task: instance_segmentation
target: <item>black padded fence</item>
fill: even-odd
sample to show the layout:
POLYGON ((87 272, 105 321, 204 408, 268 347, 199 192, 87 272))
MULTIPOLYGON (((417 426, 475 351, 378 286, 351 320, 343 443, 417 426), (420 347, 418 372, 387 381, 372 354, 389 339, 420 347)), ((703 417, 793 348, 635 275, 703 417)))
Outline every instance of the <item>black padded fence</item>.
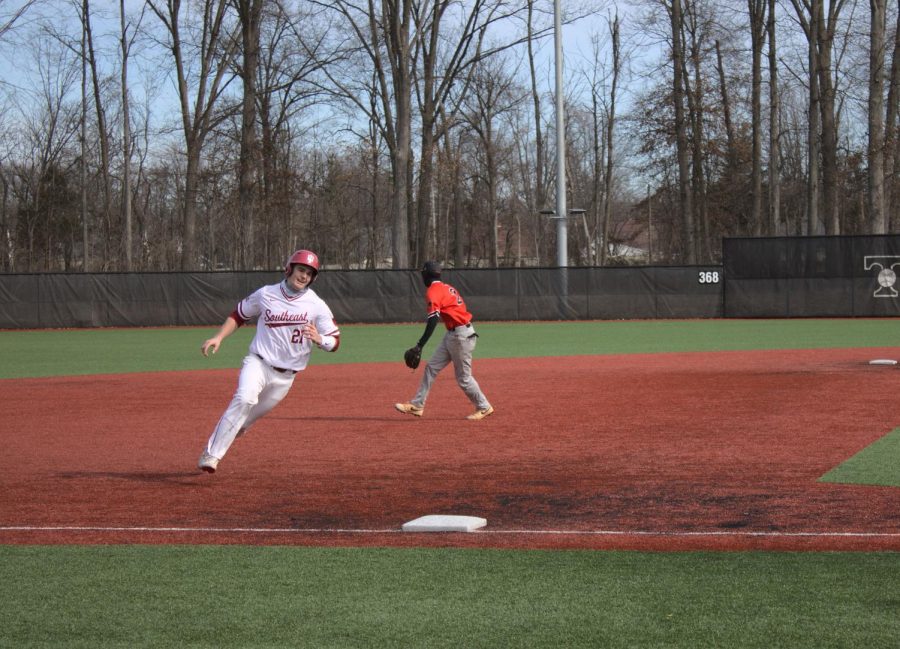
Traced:
MULTIPOLYGON (((522 268, 445 270, 443 280, 457 286, 477 320, 540 320, 710 318, 723 316, 721 267, 712 267, 522 268)), ((281 280, 279 272, 262 272, 29 274, 0 275, 0 329, 156 326, 203 326, 220 324, 240 300, 260 286, 281 280)), ((343 271, 323 270, 313 287, 327 301, 339 323, 418 322, 424 317, 423 287, 418 271, 408 270, 343 271)))
POLYGON ((900 265, 900 235, 872 235, 868 236, 834 236, 724 239, 723 243, 724 293, 724 316, 729 317, 872 317, 900 315, 900 290, 895 273, 900 265))

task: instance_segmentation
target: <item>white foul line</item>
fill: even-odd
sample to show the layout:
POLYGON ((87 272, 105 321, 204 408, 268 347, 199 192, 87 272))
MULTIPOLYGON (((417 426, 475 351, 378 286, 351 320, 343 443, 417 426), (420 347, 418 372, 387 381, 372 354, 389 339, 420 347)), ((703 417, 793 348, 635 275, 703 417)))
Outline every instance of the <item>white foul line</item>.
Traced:
MULTIPOLYGON (((744 530, 740 531, 632 530, 538 530, 520 529, 492 530, 481 529, 463 533, 484 535, 607 536, 703 537, 823 538, 900 538, 900 532, 789 532, 744 530)), ((0 532, 138 532, 161 533, 252 534, 392 534, 401 533, 410 534, 398 528, 373 529, 335 528, 322 528, 192 527, 88 526, 0 526, 0 532)), ((435 532, 419 532, 427 535, 435 532)))

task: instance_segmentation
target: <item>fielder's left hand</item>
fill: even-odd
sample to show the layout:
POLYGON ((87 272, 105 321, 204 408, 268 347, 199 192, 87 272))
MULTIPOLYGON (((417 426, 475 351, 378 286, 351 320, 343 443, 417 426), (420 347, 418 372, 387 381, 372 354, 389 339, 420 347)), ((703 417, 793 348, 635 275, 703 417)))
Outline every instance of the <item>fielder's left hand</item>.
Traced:
POLYGON ((422 349, 419 345, 416 345, 404 352, 404 362, 408 368, 415 369, 420 365, 422 349))

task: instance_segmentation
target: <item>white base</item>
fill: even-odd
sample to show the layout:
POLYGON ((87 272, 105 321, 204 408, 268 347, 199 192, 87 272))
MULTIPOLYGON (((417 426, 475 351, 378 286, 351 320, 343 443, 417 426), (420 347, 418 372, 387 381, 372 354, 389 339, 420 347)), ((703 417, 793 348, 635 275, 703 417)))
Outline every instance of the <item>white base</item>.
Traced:
POLYGON ((448 515, 426 515, 403 524, 402 529, 405 532, 471 532, 482 527, 486 526, 487 522, 484 518, 470 516, 448 515))
POLYGON ((869 362, 870 365, 895 365, 899 362, 897 360, 889 359, 876 359, 869 362))

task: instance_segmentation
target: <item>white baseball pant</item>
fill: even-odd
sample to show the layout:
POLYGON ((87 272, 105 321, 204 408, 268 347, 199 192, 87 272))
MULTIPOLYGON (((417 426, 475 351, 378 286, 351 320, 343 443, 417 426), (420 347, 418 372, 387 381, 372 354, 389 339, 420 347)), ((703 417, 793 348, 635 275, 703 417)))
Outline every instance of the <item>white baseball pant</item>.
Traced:
POLYGON ((289 392, 295 377, 294 373, 277 371, 254 354, 249 354, 243 360, 236 391, 229 405, 222 416, 207 443, 206 452, 216 458, 222 459, 234 441, 241 429, 248 429, 252 424, 274 408, 289 392))

